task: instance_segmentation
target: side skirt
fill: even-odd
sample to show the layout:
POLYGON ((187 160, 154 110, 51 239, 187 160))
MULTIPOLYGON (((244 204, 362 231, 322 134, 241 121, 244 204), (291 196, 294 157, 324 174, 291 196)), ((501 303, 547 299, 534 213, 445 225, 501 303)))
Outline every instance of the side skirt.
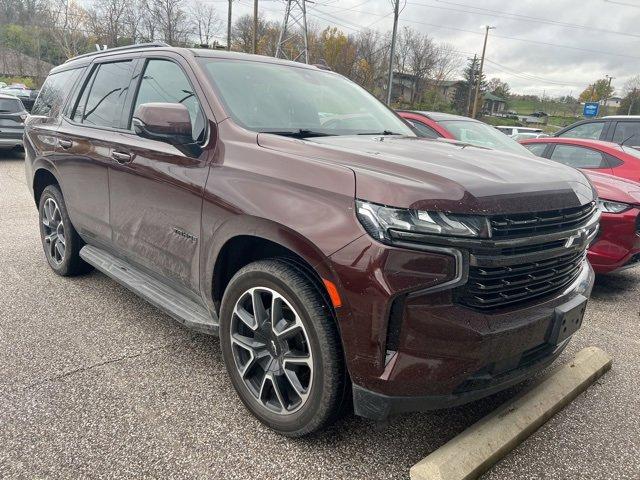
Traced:
POLYGON ((218 335, 219 325, 218 318, 204 307, 182 294, 169 287, 160 281, 132 266, 124 260, 118 258, 95 246, 86 245, 79 251, 82 259, 97 269, 169 315, 189 329, 211 335, 218 335))

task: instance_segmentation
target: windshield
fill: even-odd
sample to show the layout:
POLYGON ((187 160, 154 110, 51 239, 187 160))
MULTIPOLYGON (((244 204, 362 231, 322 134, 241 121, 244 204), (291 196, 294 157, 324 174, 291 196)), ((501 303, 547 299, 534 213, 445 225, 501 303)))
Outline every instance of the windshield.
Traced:
POLYGON ((397 134, 415 136, 411 129, 397 116, 362 88, 341 76, 330 72, 307 68, 251 61, 199 58, 201 64, 232 118, 247 129, 260 132, 292 133, 299 132, 301 136, 326 135, 382 134, 397 134))
POLYGON ((495 128, 481 122, 460 120, 440 121, 439 122, 453 135, 455 139, 477 146, 495 149, 517 154, 530 156, 531 154, 528 150, 518 143, 495 128))

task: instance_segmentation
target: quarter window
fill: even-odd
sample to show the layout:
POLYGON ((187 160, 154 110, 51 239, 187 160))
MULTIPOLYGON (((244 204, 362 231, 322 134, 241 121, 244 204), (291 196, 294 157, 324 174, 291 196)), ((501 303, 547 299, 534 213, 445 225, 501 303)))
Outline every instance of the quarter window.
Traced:
POLYGON ((72 118, 77 122, 89 125, 112 127, 120 127, 122 110, 124 105, 131 77, 131 61, 101 63, 93 72, 85 87, 72 118))
POLYGON ((568 138, 576 138, 593 139, 597 140, 600 139, 604 126, 604 122, 591 122, 589 123, 581 124, 565 132, 558 136, 568 138))
POLYGON ((545 143, 533 143, 531 144, 525 144, 524 146, 532 153, 537 156, 538 156, 542 157, 545 150, 546 150, 547 144, 545 143))
POLYGON ((49 75, 41 89, 31 111, 32 115, 55 117, 58 113, 64 102, 66 96, 84 68, 76 68, 49 75))
POLYGON ((556 145, 550 159, 575 168, 609 168, 604 157, 600 152, 587 148, 569 145, 556 145))
MULTIPOLYGON (((151 59, 147 64, 139 88, 133 111, 133 114, 140 104, 160 102, 160 103, 179 103, 185 105, 189 112, 192 126, 192 135, 194 142, 204 142, 206 135, 206 121, 196 94, 184 72, 177 64, 169 60, 151 59)), ((132 123, 130 117, 128 125, 132 123)))
POLYGON ((416 120, 407 120, 419 133, 420 137, 431 138, 439 138, 440 136, 435 130, 421 122, 416 120))

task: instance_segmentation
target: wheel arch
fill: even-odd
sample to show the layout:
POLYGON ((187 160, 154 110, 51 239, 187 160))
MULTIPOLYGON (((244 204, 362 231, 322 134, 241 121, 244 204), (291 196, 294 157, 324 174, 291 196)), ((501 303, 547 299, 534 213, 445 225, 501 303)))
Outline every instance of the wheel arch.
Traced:
POLYGON ((215 311, 219 313, 221 300, 228 282, 239 269, 254 261, 277 257, 287 259, 302 269, 318 288, 332 310, 336 319, 340 316, 325 283, 325 279, 335 285, 338 292, 342 290, 337 276, 333 270, 327 257, 309 240, 286 226, 261 218, 241 216, 227 222, 215 232, 215 238, 206 255, 205 277, 201 279, 204 286, 204 292, 215 311))
POLYGON ((47 162, 41 162, 35 166, 32 183, 33 195, 36 206, 38 206, 42 193, 47 186, 52 185, 58 185, 59 188, 62 189, 59 177, 52 165, 47 162))

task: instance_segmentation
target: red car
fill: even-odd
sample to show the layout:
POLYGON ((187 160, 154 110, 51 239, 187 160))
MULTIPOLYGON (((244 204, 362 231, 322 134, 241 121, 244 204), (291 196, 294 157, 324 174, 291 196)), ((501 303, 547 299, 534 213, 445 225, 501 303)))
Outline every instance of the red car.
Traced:
POLYGON ((609 175, 586 170, 587 175, 597 189, 599 197, 599 206, 602 212, 599 235, 589 249, 588 257, 596 273, 607 273, 640 265, 640 183, 625 180, 609 175))
POLYGON ((640 150, 635 148, 614 143, 597 140, 573 138, 548 138, 530 139, 519 142, 536 155, 556 161, 572 167, 594 171, 607 174, 637 182, 640 181, 640 150))
POLYGON ((399 115, 415 128, 417 134, 422 137, 429 138, 441 138, 458 140, 476 146, 499 150, 515 154, 528 156, 529 152, 517 142, 495 128, 485 123, 467 117, 445 113, 418 111, 396 111, 399 115))

